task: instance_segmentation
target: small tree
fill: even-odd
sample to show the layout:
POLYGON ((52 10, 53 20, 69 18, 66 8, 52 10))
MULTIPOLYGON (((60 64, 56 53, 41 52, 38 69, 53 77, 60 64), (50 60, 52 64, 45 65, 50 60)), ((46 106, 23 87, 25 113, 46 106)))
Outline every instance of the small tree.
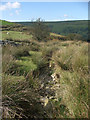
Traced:
POLYGON ((33 27, 33 35, 34 39, 38 40, 39 41, 47 41, 49 37, 50 33, 49 27, 47 26, 45 22, 41 21, 41 19, 39 17, 35 22, 34 21, 32 25, 33 27))

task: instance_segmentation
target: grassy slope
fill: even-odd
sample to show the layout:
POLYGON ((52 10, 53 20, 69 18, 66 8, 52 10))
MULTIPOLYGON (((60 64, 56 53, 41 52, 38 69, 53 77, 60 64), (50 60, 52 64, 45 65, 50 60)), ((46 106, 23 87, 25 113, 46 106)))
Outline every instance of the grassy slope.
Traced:
MULTIPOLYGON (((32 37, 32 35, 28 35, 22 32, 12 31, 2 31, 2 33, 0 33, 0 40, 1 38, 1 34, 2 36, 2 40, 8 40, 6 39, 11 40, 15 41, 16 39, 16 41, 20 40, 21 41, 30 40, 32 37), (7 34, 8 33, 10 34, 7 34)), ((50 33, 50 36, 60 37, 64 37, 65 36, 54 33, 50 33)))
MULTIPOLYGON (((21 40, 19 41, 30 40, 32 37, 32 35, 28 35, 22 32, 12 31, 2 31, 2 40, 8 40, 6 39, 10 40, 14 40, 12 41, 18 40, 16 41, 21 40), (8 33, 10 34, 7 34, 8 33)), ((1 38, 1 32, 0 34, 0 40, 1 38)))
POLYGON ((15 25, 15 23, 6 21, 4 20, 0 20, 0 24, 3 25, 15 25))
MULTIPOLYGON (((64 117, 73 118, 87 118, 88 116, 88 48, 88 44, 85 42, 77 42, 71 41, 61 42, 57 40, 49 41, 46 43, 38 43, 40 47, 37 47, 37 42, 36 42, 32 45, 34 46, 33 50, 30 50, 32 46, 28 46, 29 48, 28 50, 26 46, 25 46, 17 48, 11 47, 9 46, 4 48, 3 51, 5 52, 3 55, 3 74, 4 72, 3 81, 3 100, 7 105, 7 102, 11 104, 15 103, 14 107, 8 105, 8 109, 12 110, 10 114, 11 114, 15 115, 17 111, 16 104, 19 108, 20 103, 23 109, 23 110, 27 110, 24 105, 24 103, 29 110, 30 111, 26 113, 31 115, 31 111, 33 111, 32 116, 36 113, 39 115, 42 110, 43 113, 43 110, 39 109, 38 102, 32 104, 34 105, 32 106, 29 105, 33 103, 31 101, 37 100, 37 91, 33 92, 35 91, 37 87, 36 86, 35 79, 38 79, 39 82, 39 78, 34 78, 33 80, 32 71, 37 70, 41 66, 47 62, 47 58, 49 57, 52 59, 48 62, 50 62, 52 67, 52 71, 60 75, 60 80, 59 78, 60 83, 60 87, 57 91, 58 100, 56 103, 53 99, 52 102, 54 110, 52 114, 53 117, 59 117, 66 118, 64 117), (25 72, 28 73, 30 72, 30 75, 28 77, 28 81, 24 75, 25 72), (9 69, 11 70, 12 67, 12 72, 20 72, 15 75, 10 73, 9 69), (23 54, 25 50, 29 51, 29 56, 23 54), (39 50, 40 51, 34 51, 35 48, 39 50), (53 56, 51 58, 51 52, 53 52, 53 56), (38 111, 37 110, 38 108, 39 113, 36 112, 34 110, 38 111), (26 104, 28 102, 29 100, 29 104, 26 104), (18 55, 22 54, 22 56, 18 55), (17 58, 13 57, 17 56, 17 58), (43 57, 44 59, 41 58, 43 57), (8 87, 5 86, 7 85, 8 87), (20 99, 22 98, 23 100, 20 99)), ((32 37, 27 35, 20 32, 13 31, 9 31, 11 35, 7 37, 6 31, 4 31, 3 34, 3 39, 5 39, 9 37, 9 39, 11 38, 14 40, 22 40, 29 39, 32 37)), ((52 106, 51 108, 49 107, 50 110, 46 109, 49 113, 52 109, 52 106)), ((50 34, 53 35, 53 34, 57 36, 57 34, 53 33, 50 34)), ((18 109, 20 109, 20 113, 21 112, 21 108, 18 109)))

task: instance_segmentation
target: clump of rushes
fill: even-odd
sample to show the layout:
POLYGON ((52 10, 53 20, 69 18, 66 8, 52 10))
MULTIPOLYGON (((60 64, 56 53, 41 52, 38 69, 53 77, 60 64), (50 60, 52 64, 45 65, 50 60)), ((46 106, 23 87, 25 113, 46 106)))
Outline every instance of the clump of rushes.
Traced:
MULTIPOLYGON (((88 44, 86 43, 81 43, 81 45, 80 46, 77 42, 77 46, 76 44, 72 44, 72 46, 64 48, 56 52, 57 53, 53 55, 54 65, 55 63, 54 70, 55 68, 55 73, 57 73, 61 76, 60 79, 60 89, 57 90, 57 94, 58 98, 62 98, 61 103, 63 103, 66 107, 68 109, 68 113, 67 113, 70 118, 88 118, 88 85, 89 79, 88 81, 89 76, 88 65, 88 44)), ((58 116, 61 115, 57 112, 58 116)), ((59 107, 57 111, 58 111, 60 110, 59 107)), ((64 115, 63 116, 64 118, 64 115)))
POLYGON ((55 58, 55 59, 58 64, 61 68, 65 70, 76 71, 80 72, 81 70, 86 73, 88 73, 88 49, 87 44, 83 44, 80 46, 72 45, 71 47, 65 48, 62 49, 57 52, 56 51, 55 58))

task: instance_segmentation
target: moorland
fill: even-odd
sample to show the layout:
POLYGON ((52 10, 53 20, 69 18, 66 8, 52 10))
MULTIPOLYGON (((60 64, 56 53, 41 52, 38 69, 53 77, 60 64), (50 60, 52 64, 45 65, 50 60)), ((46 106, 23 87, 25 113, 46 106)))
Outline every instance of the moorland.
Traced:
POLYGON ((88 84, 89 80, 88 61, 88 41, 87 43, 88 21, 73 21, 49 23, 43 23, 50 27, 50 31, 48 37, 46 32, 41 31, 38 35, 39 28, 33 29, 32 23, 25 22, 21 23, 16 23, 0 20, 2 23, 2 33, 0 33, 0 37, 2 50, 2 97, 3 113, 2 117, 5 118, 15 118, 13 119, 20 118, 88 118, 88 84), (36 37, 39 36, 39 38, 36 37))

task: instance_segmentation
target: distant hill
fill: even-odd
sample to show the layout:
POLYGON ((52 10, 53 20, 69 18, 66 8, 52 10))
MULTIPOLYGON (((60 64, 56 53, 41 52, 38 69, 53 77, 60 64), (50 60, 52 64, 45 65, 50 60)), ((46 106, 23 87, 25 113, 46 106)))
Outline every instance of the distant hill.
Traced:
POLYGON ((6 30, 11 31, 22 31, 24 27, 22 24, 14 23, 16 22, 11 22, 3 20, 0 20, 0 30, 2 27, 2 31, 8 31, 6 30))
POLYGON ((4 26, 5 25, 15 25, 15 23, 6 21, 4 20, 0 20, 0 25, 4 26))
MULTIPOLYGON (((72 33, 76 33, 82 35, 84 39, 87 39, 88 37, 88 20, 80 20, 76 21, 65 21, 51 22, 45 22, 45 24, 47 24, 50 28, 51 32, 52 32, 63 35, 67 35, 72 33)), ((31 26, 32 24, 32 22, 17 22, 17 23, 27 26, 31 26)))

